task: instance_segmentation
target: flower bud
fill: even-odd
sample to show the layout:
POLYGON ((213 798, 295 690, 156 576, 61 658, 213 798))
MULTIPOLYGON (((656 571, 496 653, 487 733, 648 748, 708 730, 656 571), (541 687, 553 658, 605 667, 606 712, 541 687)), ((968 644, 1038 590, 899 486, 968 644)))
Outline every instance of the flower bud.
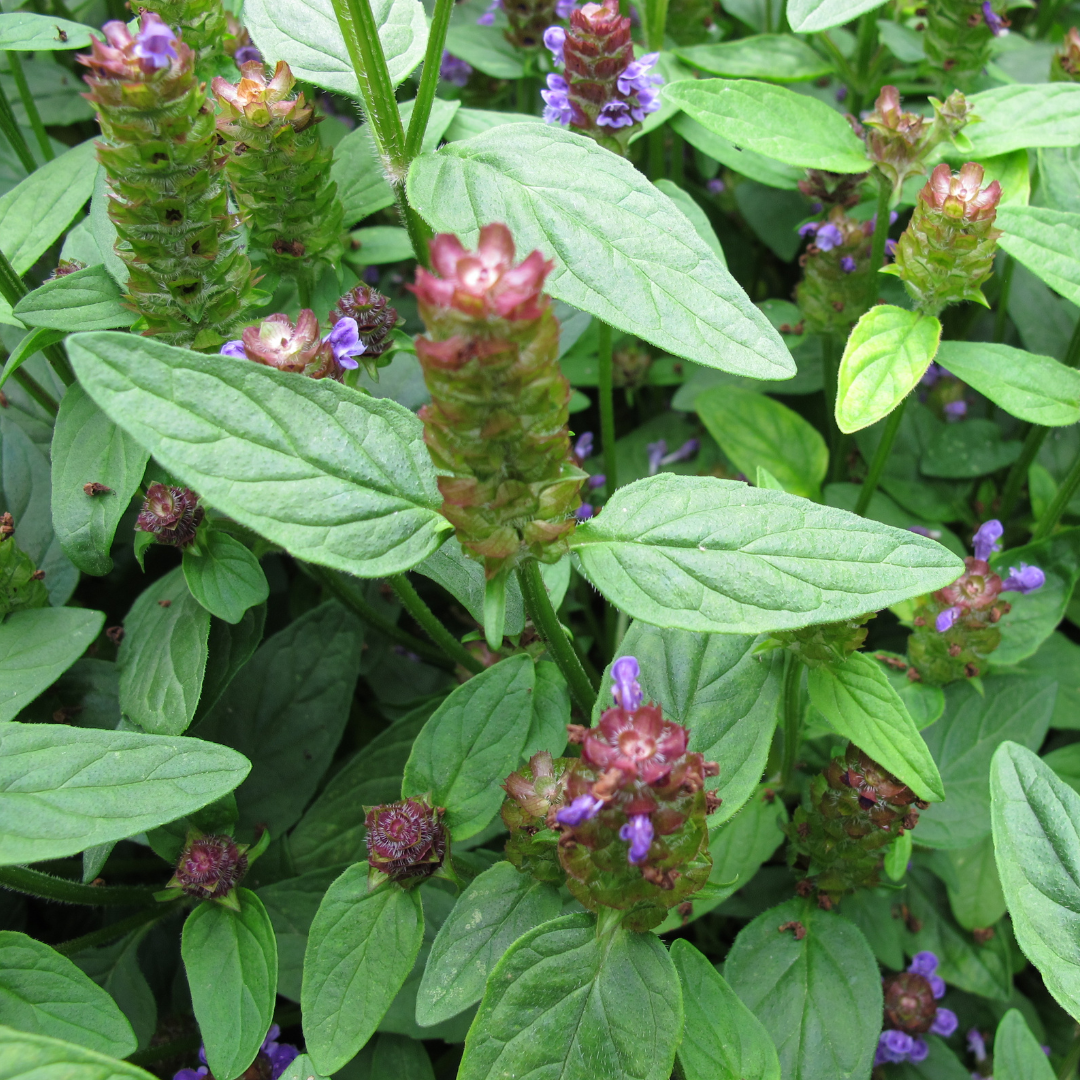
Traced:
POLYGON ((365 807, 365 821, 369 868, 369 881, 373 884, 386 878, 411 887, 432 875, 442 864, 446 855, 448 839, 442 820, 444 809, 430 806, 428 797, 406 798, 396 802, 374 807, 365 807))
POLYGON ((1054 55, 1051 62, 1050 81, 1080 81, 1080 31, 1075 27, 1071 27, 1068 31, 1062 46, 1054 55))
POLYGON ((222 43, 226 42, 224 51, 228 51, 229 22, 227 14, 220 0, 140 0, 138 7, 154 12, 170 26, 177 28, 202 62, 200 72, 205 78, 209 74, 201 70, 205 65, 211 72, 214 68, 213 58, 222 51, 222 43))
POLYGON ((556 850, 559 834, 552 829, 556 815, 566 804, 565 781, 572 759, 554 759, 545 751, 533 755, 527 766, 509 775, 503 785, 508 797, 501 810, 501 816, 511 834, 505 848, 508 860, 521 871, 529 873, 539 881, 561 884, 565 878, 559 863, 556 850))
POLYGON ((341 297, 329 313, 330 324, 336 324, 341 318, 351 318, 356 322, 359 340, 364 345, 363 364, 373 376, 378 367, 388 363, 392 332, 399 322, 398 312, 378 290, 366 284, 360 284, 341 297), (379 363, 380 358, 385 355, 386 359, 379 363))
POLYGON ((194 542, 197 530, 206 513, 199 503, 199 497, 188 488, 168 487, 160 483, 154 483, 148 488, 146 497, 136 522, 136 530, 153 534, 156 543, 183 548, 194 542))
POLYGON ((937 1002, 946 992, 945 982, 935 974, 939 959, 931 951, 921 951, 915 955, 907 971, 885 976, 882 980, 885 1030, 880 1035, 874 1065, 907 1061, 918 1062, 926 1058, 929 1051, 928 1044, 919 1036, 929 1033, 946 1038, 954 1033, 958 1025, 957 1017, 951 1010, 938 1006, 937 1002))
POLYGON ((990 59, 992 39, 1003 31, 1005 22, 986 0, 929 0, 926 4, 926 29, 923 35, 924 47, 929 63, 928 71, 936 72, 941 88, 954 87, 967 92, 972 89, 990 59))
POLYGON ((231 836, 223 835, 209 835, 193 832, 188 837, 177 862, 175 872, 167 887, 180 889, 188 895, 205 900, 225 900, 247 872, 247 845, 237 845, 231 836))

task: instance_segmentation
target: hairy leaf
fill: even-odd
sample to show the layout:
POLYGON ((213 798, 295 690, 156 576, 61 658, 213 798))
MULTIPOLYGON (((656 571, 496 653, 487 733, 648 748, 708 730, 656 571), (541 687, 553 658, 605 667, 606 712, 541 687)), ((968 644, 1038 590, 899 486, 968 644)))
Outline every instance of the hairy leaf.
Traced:
POLYGON ((999 240, 999 246, 1013 256, 1039 278, 1073 303, 1080 303, 1080 214, 1033 206, 1001 207, 996 224, 1006 232, 999 240))
POLYGON ((185 580, 194 598, 213 615, 231 624, 239 623, 248 609, 265 602, 269 594, 268 584, 257 559, 247 547, 221 530, 210 530, 204 538, 196 555, 191 547, 184 551, 182 568, 185 580))
POLYGON ((45 327, 68 332, 100 330, 131 326, 137 316, 123 305, 121 290, 103 264, 98 264, 46 282, 16 303, 15 314, 27 326, 45 327))
POLYGON ((1054 1080, 1055 1074, 1038 1040, 1032 1033, 1020 1011, 1014 1008, 1005 1013, 998 1025, 993 1044, 994 1058, 994 1077, 998 1080, 1054 1080))
POLYGON ((843 25, 855 19, 859 16, 880 6, 879 0, 788 0, 787 9, 787 17, 793 31, 797 33, 809 33, 843 25))

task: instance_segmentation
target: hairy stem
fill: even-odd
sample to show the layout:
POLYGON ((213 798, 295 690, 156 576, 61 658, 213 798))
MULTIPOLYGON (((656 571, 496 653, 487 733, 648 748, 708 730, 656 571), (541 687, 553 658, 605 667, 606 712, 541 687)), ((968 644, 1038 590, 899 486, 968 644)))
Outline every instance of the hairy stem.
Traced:
POLYGON ((606 482, 605 491, 609 498, 614 494, 617 487, 617 466, 613 386, 612 329, 606 322, 598 321, 598 389, 601 424, 601 440, 606 482))
POLYGON ((907 401, 905 397, 890 415, 866 477, 861 487, 855 509, 855 513, 861 516, 865 514, 876 490, 891 452, 892 446, 900 426, 907 401))
POLYGON ((0 867, 0 887, 48 900, 93 906, 144 906, 157 904, 152 890, 141 888, 94 886, 83 884, 60 878, 21 866, 0 867))
POLYGON ((450 18, 454 8, 454 0, 436 0, 433 17, 430 28, 423 69, 404 145, 405 159, 410 161, 419 154, 435 96, 450 18))
POLYGON ((13 111, 2 86, 0 86, 0 129, 16 154, 28 174, 34 172, 38 166, 16 121, 13 111))
POLYGON ((396 574, 387 579, 399 599, 414 620, 446 655, 472 673, 477 674, 484 670, 484 665, 452 635, 431 611, 404 574, 396 574))

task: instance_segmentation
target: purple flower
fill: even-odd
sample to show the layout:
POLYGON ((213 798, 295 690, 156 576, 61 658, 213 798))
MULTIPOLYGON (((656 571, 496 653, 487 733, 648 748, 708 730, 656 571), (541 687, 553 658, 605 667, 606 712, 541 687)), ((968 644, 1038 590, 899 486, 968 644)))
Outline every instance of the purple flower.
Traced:
POLYGON ((695 455, 698 451, 700 447, 700 441, 696 438, 691 438, 685 442, 675 451, 662 457, 659 464, 663 466, 670 465, 689 458, 695 455))
POLYGON ((546 104, 542 119, 549 123, 558 123, 564 126, 568 125, 572 116, 572 112, 568 97, 568 87, 564 77, 556 73, 549 73, 547 77, 548 90, 541 90, 541 96, 546 104))
POLYGON ((594 435, 590 430, 580 435, 574 445, 573 453, 581 462, 592 456, 594 450, 594 435))
POLYGON ((236 339, 227 342, 221 347, 219 351, 221 355, 237 358, 246 359, 247 355, 241 339, 236 339))
POLYGON ((451 54, 448 50, 444 50, 440 67, 440 78, 458 87, 464 87, 473 72, 473 68, 465 61, 451 54))
POLYGON ((826 252, 843 244, 844 238, 839 228, 835 224, 827 223, 817 229, 814 242, 821 251, 826 252))
POLYGON ((143 16, 142 27, 136 36, 135 55, 149 64, 152 68, 159 69, 168 66, 171 60, 177 59, 178 55, 174 47, 176 35, 155 13, 148 13, 143 16))
POLYGON ((1002 584, 1002 591, 1016 591, 1025 595, 1042 587, 1045 583, 1045 574, 1041 569, 1021 562, 1019 569, 1010 567, 1008 576, 1002 584))
POLYGON ((724 181, 718 178, 715 178, 708 181, 706 187, 710 194, 716 195, 722 193, 726 188, 724 181))
POLYGON ((198 1069, 186 1068, 181 1069, 174 1074, 173 1080, 201 1080, 208 1075, 209 1071, 208 1066, 202 1065, 198 1069))
POLYGON ((240 67, 245 63, 254 61, 258 62, 262 62, 263 58, 259 49, 253 44, 247 44, 237 48, 233 58, 236 65, 240 67))
POLYGON ((630 816, 627 824, 623 825, 619 832, 620 839, 630 842, 628 857, 630 863, 636 865, 641 863, 647 858, 649 849, 653 840, 654 832, 650 817, 646 814, 635 814, 630 816))
POLYGON ((915 954, 907 970, 913 973, 927 978, 935 973, 939 963, 935 953, 925 950, 915 954))
POLYGON ((577 10, 578 5, 572 0, 556 0, 555 9, 555 15, 559 18, 568 20, 573 11, 577 10))
POLYGON ((850 256, 843 256, 840 260, 840 267, 843 272, 849 274, 856 270, 856 260, 850 256))
POLYGON ((945 633, 950 629, 962 613, 962 609, 958 606, 952 606, 942 611, 937 617, 935 621, 936 630, 940 633, 945 633))
POLYGON ((946 991, 946 985, 943 979, 939 976, 935 974, 926 977, 931 987, 933 997, 937 1000, 943 997, 946 991))
MULTIPOLYGON (((279 1043, 280 1027, 274 1023, 270 1028, 260 1048, 260 1057, 265 1056, 270 1066, 270 1080, 278 1080, 295 1058, 299 1056, 298 1048, 290 1044, 279 1043)), ((202 1065, 196 1069, 186 1068, 179 1070, 174 1076, 173 1080, 201 1080, 209 1074, 206 1058, 205 1046, 201 1046, 198 1055, 202 1065)))
POLYGON ((559 26, 552 26, 547 29, 543 36, 543 42, 546 48, 552 53, 555 64, 564 65, 564 49, 566 37, 566 30, 559 26))
POLYGON ((981 525, 973 537, 973 550, 976 559, 987 562, 992 553, 1001 550, 1000 540, 1004 530, 1001 522, 996 519, 990 519, 981 525))
POLYGON ((879 1038, 874 1064, 877 1065, 887 1063, 900 1063, 906 1061, 914 1046, 914 1039, 906 1033, 898 1030, 889 1029, 882 1032, 879 1038))
POLYGON ((482 15, 477 18, 476 22, 478 25, 489 26, 494 25, 495 19, 495 12, 502 8, 501 0, 491 0, 489 7, 482 15))
POLYGON ((1004 35, 1008 33, 1009 20, 1001 16, 994 12, 989 0, 984 0, 982 7, 983 16, 987 25, 995 37, 1004 35))
POLYGON ((848 88, 842 84, 836 89, 835 94, 836 101, 840 103, 844 102, 848 95, 848 88))
POLYGON ((949 1009, 939 1007, 929 1031, 933 1034, 946 1038, 952 1035, 958 1027, 958 1019, 955 1013, 949 1009))
POLYGON ((646 448, 648 455, 648 460, 649 476, 654 475, 658 472, 663 459, 667 452, 667 447, 666 440, 662 439, 655 442, 647 444, 646 448))
POLYGON ((804 238, 814 236, 823 225, 819 222, 811 221, 805 223, 798 228, 798 234, 804 238))
POLYGON ((333 351, 335 359, 342 368, 354 369, 359 366, 355 357, 361 355, 365 352, 366 346, 360 342, 356 320, 350 317, 344 317, 337 322, 330 332, 323 340, 329 343, 333 351))
POLYGON ((594 474, 589 477, 586 486, 592 490, 602 487, 606 484, 606 474, 594 474))
POLYGON ((923 1038, 915 1037, 913 1040, 913 1044, 909 1054, 909 1059, 913 1062, 917 1063, 923 1061, 927 1057, 929 1050, 928 1045, 923 1038))
POLYGON ((908 531, 936 540, 940 539, 942 534, 940 530, 933 530, 923 526, 917 525, 907 526, 908 531))
POLYGON ((635 122, 631 112, 631 106, 626 102, 618 100, 613 100, 604 105, 597 116, 596 122, 597 126, 605 126, 615 129, 631 125, 635 122))
POLYGON ((585 521, 594 516, 595 510, 592 504, 586 503, 582 503, 575 512, 575 518, 579 521, 585 521))
POLYGON ((890 258, 895 258, 897 247, 897 241, 890 238, 885 240, 884 251, 885 255, 890 258))
POLYGON ((632 656, 624 656, 615 661, 612 668, 613 687, 612 692, 616 705, 628 712, 633 712, 640 707, 644 697, 637 679, 640 673, 638 661, 632 656))
POLYGON ((574 799, 569 805, 557 810, 556 819, 562 825, 577 826, 594 817, 604 805, 603 801, 589 794, 584 794, 574 799))
POLYGON ((652 88, 663 84, 664 80, 662 76, 652 73, 659 56, 658 51, 644 55, 639 59, 631 62, 618 77, 616 84, 618 92, 626 96, 645 93, 651 95, 655 93, 652 88))
POLYGON ((967 401, 961 400, 948 402, 944 405, 943 410, 948 419, 958 420, 966 416, 968 409, 967 401))
POLYGON ((975 1027, 967 1031, 966 1038, 969 1052, 975 1057, 976 1063, 980 1064, 985 1061, 987 1057, 987 1053, 985 1041, 981 1033, 975 1027))
POLYGON ((931 388, 943 375, 947 374, 945 369, 935 362, 931 362, 926 371, 920 379, 920 384, 931 388))

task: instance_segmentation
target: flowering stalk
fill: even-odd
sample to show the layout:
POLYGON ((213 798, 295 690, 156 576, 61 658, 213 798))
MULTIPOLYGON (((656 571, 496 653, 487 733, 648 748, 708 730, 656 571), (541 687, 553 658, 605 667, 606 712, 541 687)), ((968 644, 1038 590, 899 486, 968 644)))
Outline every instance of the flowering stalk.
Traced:
POLYGON ((805 320, 806 329, 817 333, 845 335, 869 307, 868 292, 872 275, 871 255, 875 218, 867 222, 859 222, 847 215, 841 207, 834 207, 824 222, 808 222, 798 231, 811 242, 799 261, 805 273, 796 290, 796 302, 805 320))
POLYGON ((134 38, 122 22, 109 22, 104 28, 106 43, 94 39, 91 53, 77 58, 92 71, 85 77, 104 137, 97 152, 110 184, 109 215, 118 230, 117 253, 129 269, 128 300, 141 317, 135 327, 174 344, 197 348, 216 347, 253 297, 252 268, 243 252, 237 217, 228 211, 228 196, 212 113, 194 73, 194 54, 154 13, 143 14, 139 33, 134 38))
POLYGON ((176 29, 201 60, 221 50, 221 43, 227 36, 229 28, 227 14, 220 0, 139 0, 138 6, 159 16, 163 22, 176 29))
MULTIPOLYGON (((968 90, 983 70, 990 57, 990 45, 993 39, 1008 32, 1009 20, 997 10, 991 0, 930 0, 926 6, 926 30, 924 36, 924 47, 931 69, 939 72, 942 85, 968 90)), ((997 6, 1003 9, 1007 6, 998 0, 997 6)))
POLYGON ((389 879, 407 889, 418 885, 442 866, 448 849, 448 836, 442 821, 444 808, 431 806, 428 795, 373 807, 364 807, 369 870, 369 890, 389 879))
POLYGON ((340 254, 343 209, 329 174, 332 152, 320 144, 313 107, 306 103, 303 93, 290 97, 296 81, 288 65, 280 60, 269 83, 261 60, 242 64, 243 77, 235 86, 219 76, 214 78, 211 87, 221 111, 216 124, 227 151, 226 172, 249 231, 249 243, 264 254, 270 267, 303 283, 302 293, 309 293, 317 264, 333 264, 340 254))
POLYGON ((937 1004, 947 991, 944 980, 936 974, 938 959, 933 952, 921 951, 915 955, 906 971, 882 977, 885 1027, 879 1038, 873 1065, 896 1064, 908 1061, 918 1063, 927 1057, 930 1048, 921 1035, 928 1033, 948 1039, 958 1028, 958 1018, 954 1012, 937 1004))

